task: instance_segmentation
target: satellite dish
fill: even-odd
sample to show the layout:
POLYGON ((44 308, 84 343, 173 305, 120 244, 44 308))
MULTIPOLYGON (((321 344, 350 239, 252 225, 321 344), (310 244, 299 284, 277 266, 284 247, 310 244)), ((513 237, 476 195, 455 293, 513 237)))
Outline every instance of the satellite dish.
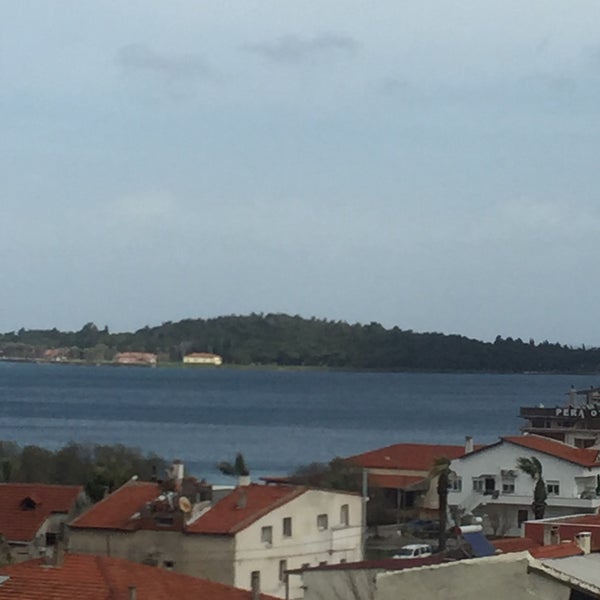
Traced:
POLYGON ((180 509, 183 513, 187 513, 191 512, 192 508, 191 502, 190 502, 188 498, 187 498, 183 496, 179 498, 178 503, 180 509))

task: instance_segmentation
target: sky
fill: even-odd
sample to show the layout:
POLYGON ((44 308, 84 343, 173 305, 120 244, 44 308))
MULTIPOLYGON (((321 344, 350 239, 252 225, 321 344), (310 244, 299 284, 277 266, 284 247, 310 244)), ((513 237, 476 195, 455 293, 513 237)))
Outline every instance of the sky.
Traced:
POLYGON ((600 225, 600 4, 595 0, 380 0, 376 2, 342 0, 180 0, 4 1, 0 23, 0 331, 54 327, 76 331, 89 321, 119 332, 170 321, 255 312, 276 312, 463 335, 486 341, 501 336, 600 347, 600 326, 596 320, 600 281, 596 276, 600 225))

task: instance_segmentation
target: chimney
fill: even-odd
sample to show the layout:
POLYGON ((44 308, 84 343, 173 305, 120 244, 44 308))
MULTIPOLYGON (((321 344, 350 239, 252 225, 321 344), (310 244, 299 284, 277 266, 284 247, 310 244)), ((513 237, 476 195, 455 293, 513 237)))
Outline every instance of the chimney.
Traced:
POLYGON ((251 596, 252 600, 260 600, 260 571, 252 571, 251 576, 251 596))
POLYGON ((128 599, 131 600, 136 600, 137 596, 137 591, 136 586, 132 586, 134 585, 128 587, 129 594, 128 599))
POLYGON ((52 566, 59 568, 63 566, 64 562, 65 554, 65 540, 59 537, 54 548, 54 551, 52 559, 52 566))
POLYGON ((247 504, 247 498, 246 491, 242 489, 238 489, 238 497, 236 503, 236 507, 237 509, 241 509, 246 508, 247 504))
POLYGON ((251 483, 251 479, 250 475, 239 475, 238 478, 238 486, 241 487, 246 487, 250 485, 251 483))
POLYGON ((473 452, 473 440, 472 436, 465 436, 465 454, 468 454, 473 452))
POLYGON ((591 532, 587 531, 582 531, 575 535, 575 541, 577 544, 586 555, 591 552, 591 532))

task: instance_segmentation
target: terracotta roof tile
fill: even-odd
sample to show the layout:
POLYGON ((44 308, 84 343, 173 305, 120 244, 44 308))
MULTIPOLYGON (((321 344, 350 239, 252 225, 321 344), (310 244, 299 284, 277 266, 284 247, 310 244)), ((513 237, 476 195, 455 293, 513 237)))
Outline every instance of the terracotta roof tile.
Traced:
POLYGON ((221 534, 232 535, 248 526, 274 509, 285 504, 305 492, 308 488, 284 486, 251 484, 251 485, 236 488, 233 492, 220 500, 206 513, 186 528, 189 533, 221 534))
POLYGON ((75 508, 76 501, 84 489, 80 486, 71 486, 21 483, 2 483, 0 487, 0 532, 8 541, 15 541, 28 542, 32 540, 47 518, 54 513, 68 513, 75 508), (22 502, 28 498, 33 501, 30 508, 25 508, 22 502))
MULTIPOLYGON (((10 566, 0 567, 0 576, 9 576, 8 580, 0 583, 0 600, 70 600, 74 598, 81 600, 124 600, 129 598, 129 587, 135 587, 139 599, 166 600, 193 598, 199 600, 251 600, 251 592, 237 589, 226 585, 139 564, 120 559, 87 555, 67 554, 61 567, 47 566, 42 559, 33 560, 10 566)), ((274 600, 271 596, 261 594, 262 600, 274 600)))
POLYGON ((532 556, 538 559, 551 558, 561 558, 585 554, 575 541, 570 541, 559 544, 553 545, 540 546, 530 549, 529 551, 532 556))
POLYGON ((534 548, 539 547, 539 544, 531 538, 521 537, 516 537, 512 538, 507 538, 490 541, 495 548, 503 553, 516 552, 520 552, 534 548))
POLYGON ((400 443, 346 458, 346 460, 366 468, 374 468, 428 471, 433 465, 436 458, 444 457, 450 459, 458 458, 465 453, 464 446, 400 443))
POLYGON ((90 528, 124 530, 133 530, 137 528, 137 521, 132 519, 133 515, 138 512, 145 504, 159 496, 161 491, 157 483, 133 481, 127 483, 99 502, 71 523, 69 527, 80 528, 90 528))
POLYGON ((510 436, 501 438, 503 441, 548 454, 582 466, 590 467, 593 466, 600 466, 600 462, 598 460, 599 450, 590 448, 577 448, 556 440, 541 436, 535 435, 525 435, 523 436, 510 436))

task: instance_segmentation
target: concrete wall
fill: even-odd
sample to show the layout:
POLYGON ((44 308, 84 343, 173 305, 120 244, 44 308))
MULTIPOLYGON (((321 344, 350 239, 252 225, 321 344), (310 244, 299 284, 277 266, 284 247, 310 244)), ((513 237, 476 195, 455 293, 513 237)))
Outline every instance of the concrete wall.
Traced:
MULTIPOLYGON (((315 571, 305 571, 302 577, 304 585, 304 600, 373 600, 375 596, 375 580, 377 573, 381 572, 381 569, 345 569, 347 570, 315 571)), ((413 600, 421 600, 416 598, 413 600)))
MULTIPOLYGON (((280 560, 286 560, 286 569, 296 569, 305 565, 316 566, 322 563, 337 564, 344 560, 350 562, 362 559, 361 538, 361 521, 362 499, 358 495, 316 490, 309 490, 286 504, 272 511, 236 535, 236 561, 234 586, 244 589, 250 589, 251 571, 260 571, 261 591, 276 596, 285 597, 285 581, 279 578, 280 560), (261 529, 266 526, 272 527, 273 539, 271 544, 261 543, 261 529), (283 520, 286 516, 292 518, 292 537, 283 537, 283 520), (340 523, 341 507, 345 504, 349 504, 349 522, 347 526, 340 523), (328 514, 328 529, 319 530, 316 517, 321 514, 328 514)), ((300 577, 290 577, 290 598, 302 597, 300 577)))
POLYGON ((533 573, 528 575, 529 560, 522 553, 510 555, 480 559, 459 561, 455 563, 382 574, 377 575, 375 600, 419 600, 437 598, 445 600, 481 600, 486 598, 496 600, 569 600, 570 589, 554 580, 533 573))
POLYGON ((153 561, 157 566, 166 567, 166 563, 173 563, 172 571, 176 572, 201 577, 231 585, 234 583, 234 537, 184 534, 176 531, 145 531, 125 532, 109 530, 97 530, 72 528, 69 537, 69 551, 122 558, 139 563, 153 561))

